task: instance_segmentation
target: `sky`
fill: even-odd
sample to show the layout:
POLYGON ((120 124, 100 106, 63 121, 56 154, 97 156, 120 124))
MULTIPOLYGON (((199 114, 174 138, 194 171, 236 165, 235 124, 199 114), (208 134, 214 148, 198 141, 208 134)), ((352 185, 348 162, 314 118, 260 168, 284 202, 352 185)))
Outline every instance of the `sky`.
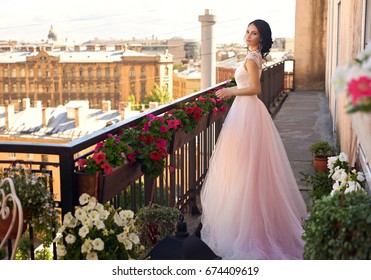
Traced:
POLYGON ((295 0, 229 0, 223 1, 211 0, 105 0, 101 1, 91 0, 0 0, 0 40, 11 40, 31 42, 46 39, 52 24, 60 40, 78 44, 95 38, 104 39, 128 40, 134 37, 138 39, 149 38, 153 36, 159 39, 169 39, 174 37, 201 40, 201 24, 198 20, 198 16, 204 14, 206 9, 210 9, 212 14, 216 15, 216 23, 214 27, 214 34, 216 43, 243 43, 243 37, 249 22, 258 18, 266 20, 271 26, 273 38, 281 37, 294 38, 295 26, 295 0))

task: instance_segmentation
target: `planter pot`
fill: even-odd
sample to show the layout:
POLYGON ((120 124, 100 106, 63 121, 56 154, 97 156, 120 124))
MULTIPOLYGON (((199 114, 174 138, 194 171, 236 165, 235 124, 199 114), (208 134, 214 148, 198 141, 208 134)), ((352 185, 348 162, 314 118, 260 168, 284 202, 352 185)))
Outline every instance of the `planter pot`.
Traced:
POLYGON ((313 161, 313 165, 314 169, 318 172, 328 172, 329 170, 327 166, 327 158, 324 158, 314 157, 313 161))
POLYGON ((200 120, 194 130, 188 133, 184 132, 183 130, 179 130, 173 133, 171 141, 169 147, 169 152, 170 154, 192 140, 193 139, 199 134, 207 128, 209 120, 209 115, 204 115, 200 120))
POLYGON ((212 113, 212 111, 209 115, 208 122, 208 126, 212 125, 214 123, 220 119, 224 119, 227 115, 229 111, 230 107, 231 106, 226 106, 226 110, 223 112, 219 111, 216 113, 212 113))
MULTIPOLYGON (((12 208, 7 219, 3 220, 0 216, 0 237, 3 239, 6 235, 11 224, 11 222, 13 218, 13 213, 12 208)), ((11 229, 8 239, 15 239, 17 235, 18 230, 19 216, 17 215, 15 219, 15 222, 12 229, 11 229)), ((21 230, 22 234, 26 231, 28 225, 25 221, 28 215, 27 213, 29 213, 27 211, 23 211, 23 225, 21 230)))
POLYGON ((371 111, 370 113, 364 112, 357 112, 352 114, 352 127, 356 134, 358 138, 358 142, 359 142, 362 148, 365 153, 367 159, 371 160, 371 140, 370 142, 371 135, 371 111))
POLYGON ((140 168, 140 164, 136 164, 130 165, 122 165, 124 166, 114 167, 112 175, 104 175, 99 172, 92 174, 87 173, 83 172, 76 172, 75 175, 77 178, 78 194, 79 196, 84 193, 86 193, 97 198, 100 203, 104 203, 108 201, 112 198, 117 195, 121 192, 128 186, 133 183, 143 175, 140 168))

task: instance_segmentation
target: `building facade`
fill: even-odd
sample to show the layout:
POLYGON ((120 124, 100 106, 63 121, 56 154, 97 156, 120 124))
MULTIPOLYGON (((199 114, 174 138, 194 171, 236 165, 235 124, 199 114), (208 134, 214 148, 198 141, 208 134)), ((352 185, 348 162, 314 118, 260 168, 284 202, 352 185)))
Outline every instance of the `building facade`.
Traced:
POLYGON ((103 100, 111 100, 113 109, 119 109, 120 103, 129 101, 129 96, 134 95, 137 103, 141 102, 147 94, 151 92, 155 83, 161 87, 165 85, 172 94, 173 55, 166 51, 160 54, 145 54, 128 49, 125 45, 108 46, 104 45, 92 45, 68 47, 64 46, 54 46, 46 44, 37 46, 14 46, 8 49, 4 47, 0 53, 0 104, 11 103, 30 97, 31 102, 41 101, 44 107, 54 107, 65 104, 71 100, 88 100, 91 108, 100 108, 103 100))

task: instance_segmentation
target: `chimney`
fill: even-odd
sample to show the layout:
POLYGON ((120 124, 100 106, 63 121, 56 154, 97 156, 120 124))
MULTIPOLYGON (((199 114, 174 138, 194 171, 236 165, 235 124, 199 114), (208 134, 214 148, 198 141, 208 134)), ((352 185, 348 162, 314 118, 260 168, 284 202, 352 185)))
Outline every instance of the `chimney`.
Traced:
POLYGON ((124 120, 125 118, 125 114, 126 114, 131 111, 131 102, 119 102, 119 112, 121 116, 121 120, 124 120))
POLYGON ((149 109, 152 109, 159 106, 159 103, 157 102, 149 102, 149 109))
POLYGON ((111 101, 109 100, 103 100, 102 103, 102 110, 103 112, 107 112, 111 110, 111 101))
POLYGON ((47 119, 46 112, 46 108, 44 107, 40 110, 42 110, 42 126, 43 128, 47 127, 48 120, 47 119))
POLYGON ((14 123, 15 116, 14 109, 14 105, 8 104, 9 103, 5 104, 5 126, 6 130, 9 130, 12 126, 14 123))
POLYGON ((20 110, 26 110, 30 108, 30 98, 23 98, 22 101, 22 109, 20 110))
POLYGON ((82 107, 76 107, 75 109, 74 107, 75 117, 75 126, 76 128, 80 126, 81 122, 82 124, 80 117, 81 119, 81 115, 80 108, 82 107))
POLYGON ((35 106, 33 107, 40 109, 42 109, 42 101, 40 100, 36 100, 35 102, 35 106))

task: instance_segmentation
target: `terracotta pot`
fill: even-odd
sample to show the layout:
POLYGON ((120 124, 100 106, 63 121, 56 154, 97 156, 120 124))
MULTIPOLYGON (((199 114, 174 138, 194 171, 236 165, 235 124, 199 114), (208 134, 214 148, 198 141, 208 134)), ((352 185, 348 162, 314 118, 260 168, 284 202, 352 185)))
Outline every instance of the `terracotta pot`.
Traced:
POLYGON ((329 170, 327 166, 327 158, 314 157, 313 161, 313 165, 314 169, 318 172, 328 172, 329 170))
POLYGON ((113 168, 113 173, 110 175, 104 175, 99 172, 93 174, 89 173, 81 172, 76 172, 75 175, 77 178, 78 194, 79 196, 84 193, 86 193, 97 198, 100 203, 104 203, 108 201, 112 198, 117 195, 124 190, 131 184, 133 183, 143 175, 140 168, 139 164, 129 164, 113 168))
MULTIPOLYGON (((3 238, 4 238, 7 233, 7 232, 10 227, 13 216, 13 211, 11 210, 10 214, 7 219, 3 220, 0 216, 0 237, 3 238)), ((15 239, 17 235, 18 229, 19 216, 17 214, 15 221, 13 228, 12 228, 8 237, 8 239, 15 239)), ((27 211, 23 211, 23 225, 21 230, 22 234, 26 231, 28 225, 25 221, 28 215, 28 213, 27 211)))
POLYGON ((179 130, 173 133, 171 141, 169 147, 169 152, 170 154, 192 140, 193 139, 199 134, 203 131, 205 131, 208 125, 209 117, 209 115, 206 115, 202 117, 193 131, 187 133, 182 130, 179 130))

